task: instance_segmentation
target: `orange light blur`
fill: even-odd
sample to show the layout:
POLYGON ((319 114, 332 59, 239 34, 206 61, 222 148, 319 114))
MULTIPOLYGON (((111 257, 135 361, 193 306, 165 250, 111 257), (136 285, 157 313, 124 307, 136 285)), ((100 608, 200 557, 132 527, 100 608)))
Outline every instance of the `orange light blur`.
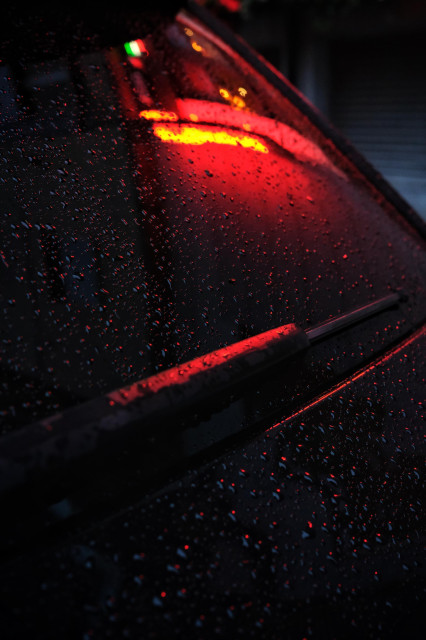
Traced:
POLYGON ((154 124, 154 134, 164 142, 179 143, 193 145, 201 145, 206 143, 210 143, 233 146, 239 146, 263 153, 268 153, 268 148, 256 138, 252 136, 237 134, 231 134, 223 130, 219 131, 212 128, 187 125, 183 126, 177 125, 167 125, 154 124))
POLYGON ((140 112, 139 116, 147 120, 160 121, 177 121, 178 117, 176 113, 172 112, 169 112, 161 110, 144 110, 140 112))
POLYGON ((228 103, 236 109, 241 109, 245 108, 246 104, 244 100, 238 95, 233 96, 228 90, 224 88, 220 88, 219 93, 228 103))
POLYGON ((246 105, 245 101, 240 97, 238 96, 233 96, 231 102, 232 106, 233 106, 237 109, 243 109, 246 105))
POLYGON ((195 51, 199 52, 203 51, 203 47, 196 42, 192 42, 192 47, 195 51))

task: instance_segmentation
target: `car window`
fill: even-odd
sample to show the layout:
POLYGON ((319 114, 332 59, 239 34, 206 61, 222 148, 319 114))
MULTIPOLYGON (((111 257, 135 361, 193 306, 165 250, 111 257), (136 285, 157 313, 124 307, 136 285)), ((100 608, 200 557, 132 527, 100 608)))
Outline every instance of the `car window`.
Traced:
POLYGON ((1 344, 2 424, 5 432, 203 353, 281 324, 294 322, 306 328, 402 287, 410 300, 404 312, 394 311, 369 325, 368 333, 356 330, 346 345, 337 337, 332 346, 318 348, 310 363, 310 377, 329 380, 397 339, 422 319, 425 260, 418 237, 308 120, 246 63, 191 17, 181 14, 176 20, 161 22, 115 48, 80 52, 79 47, 59 58, 26 62, 10 58, 1 66, 2 99, 1 252, 2 340, 1 344))

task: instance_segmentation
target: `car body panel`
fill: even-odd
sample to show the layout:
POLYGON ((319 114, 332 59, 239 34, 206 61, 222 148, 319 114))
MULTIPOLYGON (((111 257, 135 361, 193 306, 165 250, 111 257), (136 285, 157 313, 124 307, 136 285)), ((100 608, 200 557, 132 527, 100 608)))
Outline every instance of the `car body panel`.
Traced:
POLYGON ((399 638, 409 630, 413 638, 421 637, 423 613, 425 512, 422 506, 425 452, 422 426, 424 406, 412 400, 425 388, 424 354, 425 334, 423 330, 294 416, 206 464, 194 466, 167 485, 113 516, 48 548, 27 552, 3 568, 2 605, 9 611, 2 616, 3 628, 37 637, 54 638, 66 620, 68 637, 192 637, 236 637, 299 638, 311 635, 322 638, 399 638))

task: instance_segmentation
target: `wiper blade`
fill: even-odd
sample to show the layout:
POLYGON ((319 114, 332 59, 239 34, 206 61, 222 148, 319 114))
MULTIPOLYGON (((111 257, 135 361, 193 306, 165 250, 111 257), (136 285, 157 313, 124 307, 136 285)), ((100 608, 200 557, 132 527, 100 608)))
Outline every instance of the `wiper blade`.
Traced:
POLYGON ((0 497, 43 476, 65 471, 69 466, 90 455, 124 445, 135 433, 142 434, 148 426, 160 425, 163 420, 200 405, 246 381, 267 372, 272 366, 303 353, 310 345, 398 303, 402 295, 394 293, 353 311, 332 319, 307 332, 293 324, 287 324, 212 352, 208 354, 82 404, 3 437, 0 455, 0 497))

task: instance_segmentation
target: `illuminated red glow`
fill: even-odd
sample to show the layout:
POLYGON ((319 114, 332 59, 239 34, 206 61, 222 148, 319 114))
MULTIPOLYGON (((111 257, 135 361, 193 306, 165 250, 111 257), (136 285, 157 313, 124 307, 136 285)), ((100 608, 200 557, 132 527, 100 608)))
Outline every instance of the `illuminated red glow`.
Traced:
POLYGON ((241 0, 219 0, 219 3, 229 11, 232 12, 238 12, 241 8, 241 0))
POLYGON ((356 381, 377 368, 383 366, 385 363, 421 337, 426 334, 426 330, 423 326, 411 336, 405 340, 396 347, 392 349, 385 355, 379 358, 369 365, 360 370, 360 371, 341 383, 335 386, 327 392, 319 396, 314 400, 285 419, 269 428, 267 432, 283 427, 287 423, 319 404, 326 399, 332 396, 336 393, 350 386, 356 381))
POLYGON ((135 68, 141 70, 143 69, 144 65, 141 59, 137 57, 129 57, 129 63, 135 68))
POLYGON ((211 143, 220 145, 239 146, 266 154, 268 151, 267 147, 258 139, 252 136, 220 130, 214 127, 187 125, 180 125, 154 124, 154 134, 164 142, 173 143, 178 143, 192 145, 202 145, 207 143, 211 143))
POLYGON ((191 402, 195 394, 200 398, 211 393, 211 386, 215 386, 217 390, 229 387, 239 376, 240 371, 248 367, 253 372, 264 359, 272 356, 276 358, 285 344, 285 355, 288 356, 306 348, 308 344, 307 336, 293 324, 281 326, 222 348, 147 378, 121 389, 108 393, 107 399, 124 406, 138 399, 147 398, 146 415, 157 410, 175 406, 176 391, 182 400, 191 402))
MULTIPOLYGON (((288 125, 273 119, 239 108, 235 105, 205 100, 191 99, 178 99, 176 101, 176 111, 180 121, 196 121, 202 123, 216 124, 225 127, 234 127, 271 140, 279 146, 293 154, 297 159, 326 166, 335 173, 342 175, 341 171, 330 161, 320 147, 288 125)), ((221 96, 226 98, 227 93, 231 97, 227 89, 220 89, 221 96)))
MULTIPOLYGON (((175 129, 164 127, 154 127, 155 135, 164 141, 186 144, 199 145, 206 143, 227 144, 233 146, 240 146, 264 153, 268 153, 268 148, 254 135, 265 137, 270 139, 281 147, 289 151, 302 161, 308 160, 314 164, 320 164, 328 166, 333 172, 340 174, 340 170, 333 165, 318 146, 287 125, 269 118, 242 110, 235 104, 226 105, 205 100, 185 99, 176 99, 176 111, 169 111, 158 109, 148 109, 139 112, 139 117, 152 122, 164 123, 181 121, 186 122, 213 124, 223 127, 231 127, 253 134, 249 136, 237 134, 226 131, 210 130, 182 125, 175 129)), ((220 89, 221 96, 233 98, 226 89, 220 89)))

